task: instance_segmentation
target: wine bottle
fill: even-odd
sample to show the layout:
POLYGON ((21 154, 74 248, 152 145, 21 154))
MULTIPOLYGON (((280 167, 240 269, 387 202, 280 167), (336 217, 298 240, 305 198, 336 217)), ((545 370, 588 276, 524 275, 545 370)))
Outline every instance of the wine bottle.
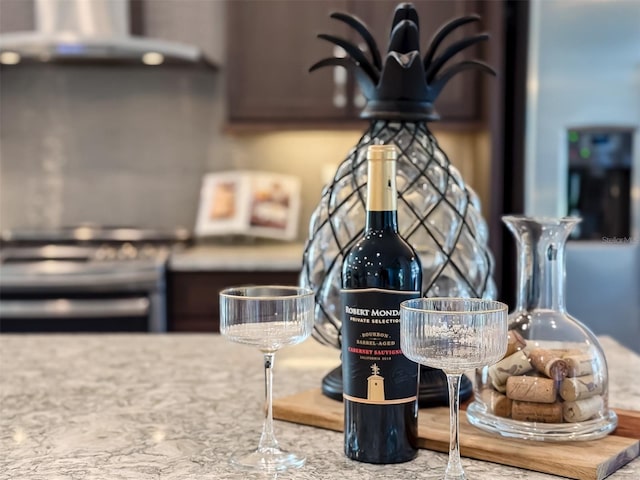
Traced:
POLYGON ((367 149, 368 171, 366 219, 364 235, 351 249, 345 258, 342 267, 342 328, 341 332, 343 383, 345 454, 351 459, 371 463, 398 463, 413 459, 417 452, 417 409, 418 365, 403 356, 400 346, 399 305, 404 300, 420 296, 421 284, 421 266, 416 252, 398 233, 396 174, 397 149, 392 145, 372 145, 367 149))

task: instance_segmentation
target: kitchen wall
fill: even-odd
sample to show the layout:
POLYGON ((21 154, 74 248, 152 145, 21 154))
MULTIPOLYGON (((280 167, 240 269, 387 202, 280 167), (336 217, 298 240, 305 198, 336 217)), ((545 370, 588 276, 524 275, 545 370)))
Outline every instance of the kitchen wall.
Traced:
POLYGON ((53 227, 87 221, 109 224, 168 226, 190 223, 191 212, 196 201, 200 178, 208 163, 224 169, 231 165, 227 147, 217 140, 215 131, 219 129, 221 102, 214 100, 220 77, 208 73, 162 70, 77 66, 3 67, 0 89, 0 124, 2 169, 0 207, 2 227, 37 226, 53 227))
MULTIPOLYGON (((147 2, 145 9, 146 33, 151 36, 197 43, 222 64, 219 72, 159 67, 58 66, 2 66, 0 90, 0 228, 44 226, 51 227, 87 222, 155 227, 194 226, 202 176, 207 172, 241 168, 290 173, 301 177, 303 194, 299 239, 306 238, 309 217, 320 197, 323 176, 342 160, 360 135, 360 131, 290 131, 232 136, 224 133, 225 120, 224 15, 223 2, 190 2, 189 8, 179 8, 178 2, 147 2), (201 18, 210 20, 210 28, 178 28, 190 24, 208 25, 201 18)), ((468 182, 478 190, 484 206, 488 207, 488 136, 484 133, 462 133, 438 132, 437 136, 442 146, 468 182)), ((2 30, 26 29, 23 11, 12 24, 3 12, 2 30)))

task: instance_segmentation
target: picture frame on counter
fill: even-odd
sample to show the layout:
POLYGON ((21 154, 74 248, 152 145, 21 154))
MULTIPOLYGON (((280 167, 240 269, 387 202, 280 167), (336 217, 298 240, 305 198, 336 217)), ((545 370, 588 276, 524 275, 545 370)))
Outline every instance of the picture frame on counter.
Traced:
POLYGON ((226 171, 206 174, 203 178, 195 230, 195 236, 202 237, 232 235, 242 235, 287 240, 294 240, 297 233, 300 210, 300 180, 295 176, 270 172, 252 171, 226 171))

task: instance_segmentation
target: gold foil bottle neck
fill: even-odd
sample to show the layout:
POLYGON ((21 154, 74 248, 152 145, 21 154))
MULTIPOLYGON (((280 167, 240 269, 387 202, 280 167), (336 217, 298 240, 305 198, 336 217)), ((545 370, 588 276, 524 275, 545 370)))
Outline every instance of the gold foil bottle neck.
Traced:
POLYGON ((397 211, 397 205, 396 172, 397 150, 394 145, 372 145, 367 148, 368 170, 367 193, 367 210, 372 211, 397 211))
POLYGON ((370 145, 367 150, 367 160, 397 160, 398 156, 397 148, 393 145, 370 145))

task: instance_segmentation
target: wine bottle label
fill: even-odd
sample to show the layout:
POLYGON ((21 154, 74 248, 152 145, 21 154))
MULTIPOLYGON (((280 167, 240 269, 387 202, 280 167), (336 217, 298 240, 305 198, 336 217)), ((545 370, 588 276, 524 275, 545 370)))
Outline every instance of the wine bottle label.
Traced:
POLYGON ((354 402, 373 404, 397 404, 412 401, 417 398, 417 385, 418 365, 404 356, 400 346, 400 303, 405 300, 420 297, 420 291, 402 291, 373 288, 366 289, 343 289, 341 293, 343 313, 342 334, 343 397, 354 402))

